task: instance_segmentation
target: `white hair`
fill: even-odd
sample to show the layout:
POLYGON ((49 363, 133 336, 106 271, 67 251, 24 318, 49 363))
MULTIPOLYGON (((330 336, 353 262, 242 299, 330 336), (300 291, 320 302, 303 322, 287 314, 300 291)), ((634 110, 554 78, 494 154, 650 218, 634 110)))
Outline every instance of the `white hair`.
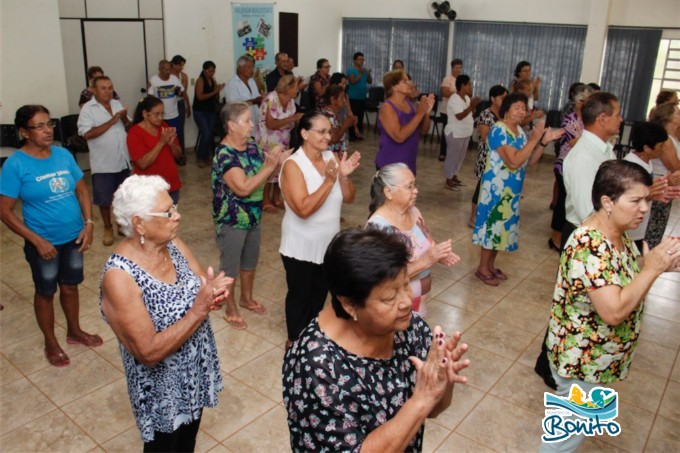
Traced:
POLYGON ((127 237, 131 237, 133 229, 132 220, 135 215, 136 216, 148 219, 147 213, 151 212, 157 203, 159 194, 166 191, 170 188, 169 184, 160 176, 154 176, 132 175, 125 180, 119 187, 114 195, 112 206, 116 220, 120 227, 120 231, 127 237))

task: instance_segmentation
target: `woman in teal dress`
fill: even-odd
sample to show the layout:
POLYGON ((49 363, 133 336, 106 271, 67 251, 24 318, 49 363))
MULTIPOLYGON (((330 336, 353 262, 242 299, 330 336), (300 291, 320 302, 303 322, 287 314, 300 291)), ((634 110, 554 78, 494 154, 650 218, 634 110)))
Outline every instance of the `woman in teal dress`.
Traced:
POLYGON ((475 225, 472 242, 482 247, 479 265, 475 275, 487 285, 497 286, 500 280, 506 280, 507 276, 499 269, 495 267, 495 259, 499 251, 513 251, 517 249, 519 236, 519 208, 526 167, 538 162, 544 147, 551 141, 560 137, 564 131, 546 129, 543 121, 536 125, 530 138, 526 136, 520 124, 526 115, 527 107, 527 97, 520 93, 513 93, 505 97, 499 111, 501 120, 493 126, 488 136, 489 154, 481 181, 481 191, 475 221, 475 225))

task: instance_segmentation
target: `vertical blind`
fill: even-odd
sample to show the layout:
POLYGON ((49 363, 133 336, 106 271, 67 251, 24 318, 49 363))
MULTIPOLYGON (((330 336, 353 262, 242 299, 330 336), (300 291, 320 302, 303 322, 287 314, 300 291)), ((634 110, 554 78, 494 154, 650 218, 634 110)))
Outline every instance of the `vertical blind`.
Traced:
POLYGON ((626 121, 644 121, 648 115, 646 111, 649 101, 649 91, 653 78, 656 59, 663 30, 657 29, 637 29, 610 27, 608 31, 606 48, 602 73, 602 89, 616 95, 619 99, 621 106, 621 113, 626 121))
POLYGON ((532 77, 541 76, 542 84, 537 105, 544 110, 561 109, 567 100, 569 86, 580 79, 587 27, 581 26, 544 25, 464 21, 456 21, 454 25, 454 46, 453 57, 463 59, 463 72, 472 78, 475 94, 487 100, 489 89, 497 83, 507 87, 514 77, 514 70, 517 63, 523 60, 530 61, 532 68, 532 77))
POLYGON ((372 69, 373 83, 381 86, 383 74, 389 71, 394 60, 399 59, 403 61, 406 70, 422 92, 438 92, 441 81, 446 72, 447 62, 448 21, 378 19, 352 19, 344 18, 342 34, 342 67, 345 71, 353 64, 352 57, 355 52, 362 52, 366 57, 365 67, 372 69))

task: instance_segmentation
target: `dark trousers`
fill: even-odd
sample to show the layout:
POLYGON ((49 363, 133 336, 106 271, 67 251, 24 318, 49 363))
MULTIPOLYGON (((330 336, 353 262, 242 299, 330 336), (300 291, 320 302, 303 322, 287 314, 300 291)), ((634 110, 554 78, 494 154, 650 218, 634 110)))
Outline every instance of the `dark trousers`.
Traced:
POLYGON ((323 275, 322 265, 299 260, 281 255, 286 274, 286 278, 288 290, 285 302, 285 309, 288 339, 292 341, 296 340, 302 331, 319 313, 323 308, 328 291, 325 279, 323 275))
MULTIPOLYGON (((364 121, 366 105, 366 100, 360 100, 350 99, 350 106, 353 114, 357 117, 358 121, 357 127, 362 134, 364 133, 364 121)), ((349 129, 350 139, 354 140, 357 138, 353 127, 349 129)))
POLYGON ((448 117, 446 113, 440 113, 441 123, 441 132, 440 149, 439 156, 441 157, 445 157, 447 152, 447 145, 446 143, 444 130, 446 126, 448 123, 448 117))
POLYGON ((563 178, 556 169, 554 172, 557 185, 557 190, 558 194, 552 216, 551 227, 554 231, 562 231, 566 221, 566 210, 565 206, 566 198, 566 191, 563 178))
POLYGON ((183 424, 178 429, 171 433, 166 433, 155 431, 154 438, 151 442, 145 442, 143 452, 148 453, 175 452, 193 452, 195 447, 196 439, 202 417, 200 417, 189 424, 183 424))
POLYGON ((185 144, 185 138, 184 129, 186 117, 186 107, 184 99, 180 99, 177 104, 179 113, 179 125, 177 128, 177 137, 179 142, 182 149, 182 154, 184 154, 185 144))
MULTIPOLYGON (((554 389, 558 388, 552 376, 549 359, 548 358, 548 350, 546 344, 547 336, 548 338, 549 327, 548 327, 541 347, 541 351, 536 361, 535 368, 535 372, 542 377, 546 385, 554 389)), ((560 246, 563 251, 567 240, 576 228, 576 226, 565 220, 562 230, 562 237, 560 246)))
POLYGON ((214 147, 213 136, 213 128, 217 114, 216 112, 196 110, 193 111, 194 120, 198 127, 200 136, 198 146, 196 150, 196 155, 198 160, 208 161, 212 152, 214 147))

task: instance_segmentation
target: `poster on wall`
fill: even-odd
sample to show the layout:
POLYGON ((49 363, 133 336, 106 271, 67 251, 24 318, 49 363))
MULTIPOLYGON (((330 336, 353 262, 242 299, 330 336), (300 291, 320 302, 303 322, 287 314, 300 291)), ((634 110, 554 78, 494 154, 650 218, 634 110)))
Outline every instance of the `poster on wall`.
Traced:
POLYGON ((255 60, 255 68, 263 70, 272 68, 274 64, 275 48, 273 28, 274 12, 274 4, 248 3, 232 3, 232 22, 234 49, 234 66, 241 55, 250 54, 255 60))

